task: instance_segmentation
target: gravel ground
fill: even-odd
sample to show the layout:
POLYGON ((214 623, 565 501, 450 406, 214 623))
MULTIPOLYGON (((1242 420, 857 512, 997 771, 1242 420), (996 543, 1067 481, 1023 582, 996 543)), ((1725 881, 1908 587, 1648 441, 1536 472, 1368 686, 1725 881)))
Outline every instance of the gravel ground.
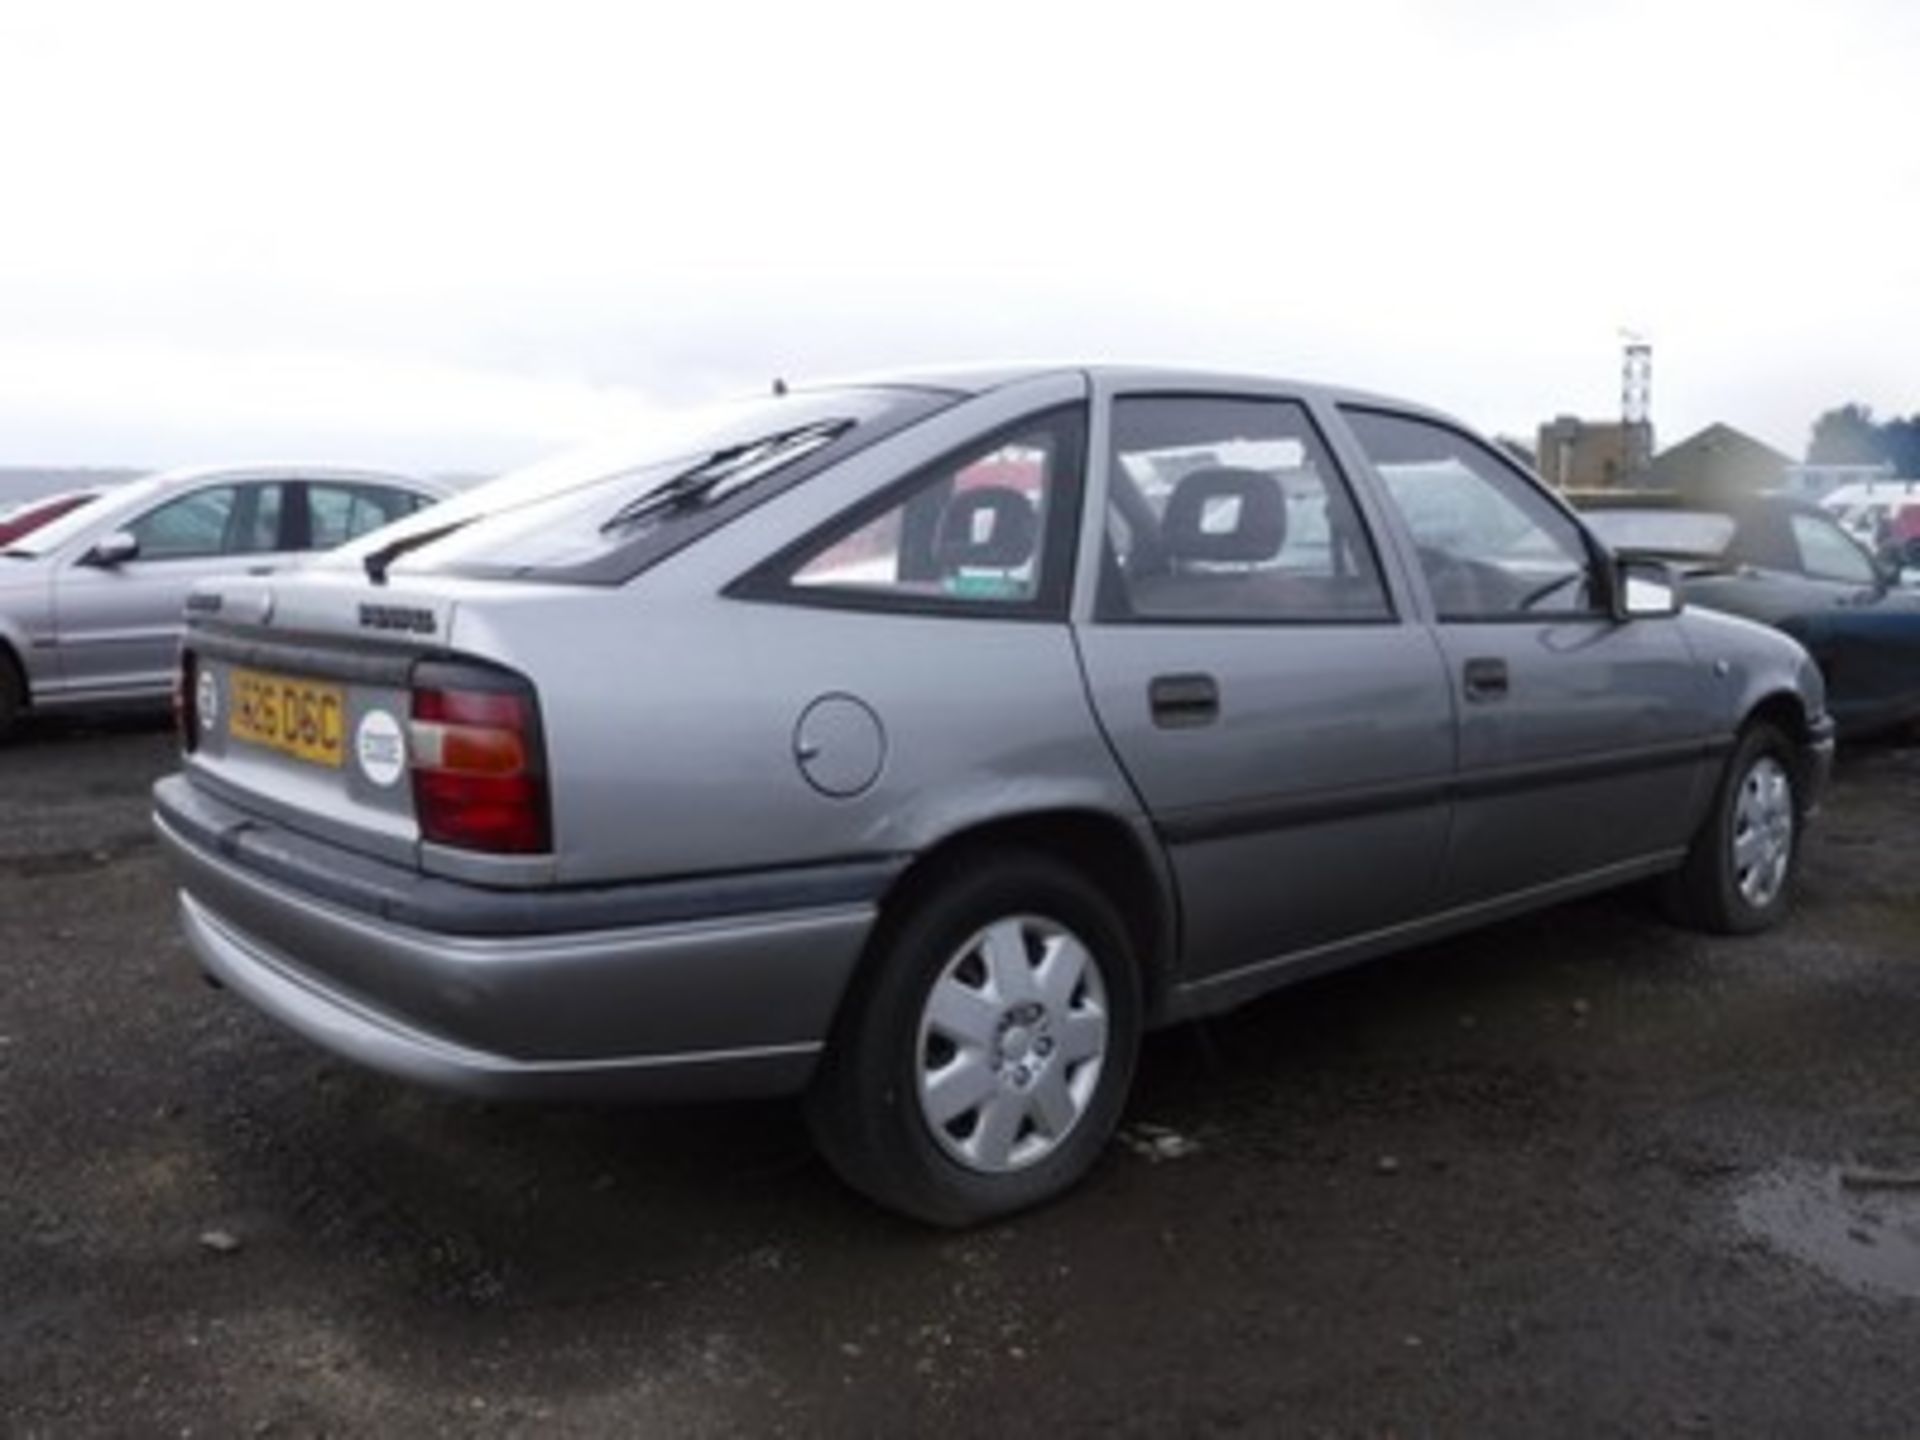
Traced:
POLYGON ((1127 1131, 1086 1187, 1049 1211, 963 1237, 919 1232, 850 1198, 811 1155, 791 1105, 650 1111, 464 1104, 342 1068, 198 980, 175 930, 167 875, 146 827, 146 787, 171 763, 168 736, 148 725, 39 728, 0 754, 0 1433, 714 1435, 719 1434, 1100 1432, 1340 1435, 1888 1435, 1920 1434, 1920 1191, 1892 1184, 1920 1172, 1920 750, 1875 750, 1847 760, 1806 862, 1798 918, 1760 941, 1710 941, 1665 928, 1635 895, 1576 905, 1309 985, 1149 1043, 1127 1131))

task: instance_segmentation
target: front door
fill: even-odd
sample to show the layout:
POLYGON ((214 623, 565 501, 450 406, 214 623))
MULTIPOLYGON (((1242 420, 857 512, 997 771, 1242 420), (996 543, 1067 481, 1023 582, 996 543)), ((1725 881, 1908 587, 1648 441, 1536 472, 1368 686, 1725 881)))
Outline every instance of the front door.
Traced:
POLYGON ((1512 465, 1469 436, 1427 418, 1349 407, 1342 414, 1403 525, 1429 592, 1434 630, 1454 689, 1459 720, 1459 758, 1445 892, 1449 907, 1504 896, 1629 865, 1684 846, 1699 787, 1711 783, 1712 765, 1704 747, 1707 677, 1673 618, 1617 620, 1610 615, 1602 557, 1573 518, 1512 465))
POLYGON ((1120 394, 1111 403, 1101 580, 1094 614, 1077 634, 1097 716, 1164 840, 1177 881, 1183 927, 1183 979, 1223 982, 1335 941, 1411 919, 1432 905, 1439 882, 1455 736, 1446 679, 1429 631, 1403 614, 1403 598, 1387 580, 1371 535, 1305 407, 1284 397, 1120 394))
POLYGON ((170 498, 125 525, 140 547, 132 558, 110 566, 92 563, 84 553, 68 560, 56 575, 54 600, 57 641, 62 657, 65 694, 113 696, 163 693, 170 683, 188 592, 201 579, 242 574, 272 566, 282 556, 282 485, 272 482, 215 484, 170 498))

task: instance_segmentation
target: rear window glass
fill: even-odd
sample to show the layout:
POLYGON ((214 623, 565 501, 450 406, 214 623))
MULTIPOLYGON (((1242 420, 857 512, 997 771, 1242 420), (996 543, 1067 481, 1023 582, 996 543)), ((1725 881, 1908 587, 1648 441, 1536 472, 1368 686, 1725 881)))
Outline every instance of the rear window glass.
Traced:
POLYGON ((306 487, 309 521, 309 547, 318 550, 330 549, 412 513, 421 507, 418 498, 410 492, 388 487, 310 482, 306 487))
POLYGON ((796 480, 955 400, 948 392, 879 387, 797 392, 669 415, 620 436, 585 446, 501 477, 333 551, 327 564, 359 566, 386 558, 391 574, 469 574, 618 583, 699 533, 704 533, 796 480))
POLYGON ((1737 528, 1733 517, 1711 512, 1648 510, 1597 510, 1584 515, 1589 527, 1610 549, 1647 551, 1714 558, 1724 553, 1737 528))

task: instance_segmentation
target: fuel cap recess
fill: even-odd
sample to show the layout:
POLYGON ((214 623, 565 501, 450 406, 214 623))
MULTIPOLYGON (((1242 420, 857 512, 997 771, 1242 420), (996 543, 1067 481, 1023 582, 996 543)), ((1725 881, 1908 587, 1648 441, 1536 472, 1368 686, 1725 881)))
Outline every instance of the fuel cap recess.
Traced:
POLYGON ((849 798, 868 790, 878 778, 885 762, 886 744, 883 726, 874 711, 858 698, 843 694, 828 694, 815 699, 803 712, 794 731, 794 754, 804 779, 818 792, 834 798, 849 798))

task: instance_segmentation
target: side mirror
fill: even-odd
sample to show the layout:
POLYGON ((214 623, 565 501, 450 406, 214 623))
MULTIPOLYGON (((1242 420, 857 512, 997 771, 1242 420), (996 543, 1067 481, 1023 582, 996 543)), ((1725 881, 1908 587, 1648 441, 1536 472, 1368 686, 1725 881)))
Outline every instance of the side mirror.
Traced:
POLYGON ((1685 604, 1682 586, 1673 568, 1663 561, 1636 557, 1620 557, 1614 563, 1613 610, 1615 619, 1622 621, 1637 619, 1670 617, 1679 614, 1685 604))
POLYGON ((113 532, 105 536, 92 547, 82 559, 82 563, 103 568, 112 568, 138 557, 139 552, 139 541, 131 532, 122 530, 113 532))

